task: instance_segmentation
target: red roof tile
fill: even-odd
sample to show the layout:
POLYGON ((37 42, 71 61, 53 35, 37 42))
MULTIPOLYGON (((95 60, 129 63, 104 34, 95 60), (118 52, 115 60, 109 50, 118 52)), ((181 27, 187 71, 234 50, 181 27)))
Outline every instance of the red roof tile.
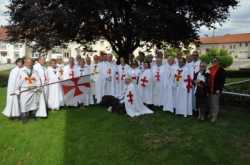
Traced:
POLYGON ((240 34, 228 34, 223 36, 207 37, 201 37, 200 40, 201 44, 218 44, 233 43, 246 42, 250 42, 250 33, 244 33, 240 34))

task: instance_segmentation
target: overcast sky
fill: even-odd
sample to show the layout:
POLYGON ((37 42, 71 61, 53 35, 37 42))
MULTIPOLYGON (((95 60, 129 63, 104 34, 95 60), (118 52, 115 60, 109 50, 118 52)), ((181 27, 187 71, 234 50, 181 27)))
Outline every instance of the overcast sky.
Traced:
MULTIPOLYGON (((217 29, 214 31, 215 35, 220 35, 238 33, 250 33, 250 0, 238 0, 240 1, 239 5, 236 9, 232 10, 229 18, 226 22, 222 24, 222 26, 217 25, 217 29)), ((8 0, 0 0, 0 25, 6 25, 8 22, 8 15, 5 14, 6 10, 7 10, 5 6, 8 5, 8 0)), ((200 35, 202 36, 207 35, 211 36, 213 33, 213 31, 212 30, 208 30, 206 27, 202 27, 200 31, 200 35)))

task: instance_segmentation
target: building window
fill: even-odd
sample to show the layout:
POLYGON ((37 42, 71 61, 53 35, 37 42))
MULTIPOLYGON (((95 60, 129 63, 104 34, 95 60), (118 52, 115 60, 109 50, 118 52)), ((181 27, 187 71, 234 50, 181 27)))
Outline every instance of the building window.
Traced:
POLYGON ((5 57, 7 56, 7 52, 6 51, 2 51, 1 53, 0 51, 0 56, 5 57))
POLYGON ((232 46, 232 45, 230 45, 230 49, 234 48, 232 46))
POLYGON ((22 46, 21 44, 14 44, 14 49, 16 50, 20 50, 22 46))
POLYGON ((0 49, 2 50, 6 50, 7 48, 7 44, 2 42, 0 42, 0 49))
POLYGON ((249 44, 248 43, 247 41, 245 44, 245 45, 247 48, 249 44))
POLYGON ((233 45, 233 49, 236 49, 236 45, 233 45))
POLYGON ((69 53, 64 53, 64 58, 69 58, 69 53))

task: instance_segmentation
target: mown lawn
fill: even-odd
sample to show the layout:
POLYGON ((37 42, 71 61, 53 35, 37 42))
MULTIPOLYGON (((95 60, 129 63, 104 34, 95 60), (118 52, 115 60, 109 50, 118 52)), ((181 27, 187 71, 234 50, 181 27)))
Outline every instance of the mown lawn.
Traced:
MULTIPOLYGON (((68 108, 57 112, 50 112, 48 119, 30 120, 26 125, 19 121, 12 121, 0 115, 0 165, 250 165, 250 112, 245 109, 229 107, 223 107, 223 111, 218 122, 214 124, 207 122, 200 122, 192 118, 177 117, 168 113, 158 111, 153 115, 145 116, 133 119, 120 115, 110 113, 105 111, 102 107, 96 106, 92 107, 73 109, 68 108)), ((4 82, 0 88, 0 111, 2 111, 5 105, 5 100, 6 90, 4 82)), ((1 76, 6 77, 7 71, 1 76)))
MULTIPOLYGON (((94 107, 62 110, 58 112, 50 112, 48 119, 30 120, 27 124, 23 124, 19 121, 12 121, 0 115, 0 165, 55 165, 59 164, 70 165, 159 165, 191 165, 195 164, 200 165, 250 165, 250 113, 239 110, 236 111, 232 110, 223 112, 218 122, 214 124, 207 122, 200 122, 191 118, 186 119, 182 117, 177 117, 170 114, 158 111, 153 115, 145 116, 133 119, 120 115, 114 114, 107 112, 101 107, 96 106, 94 107)), ((0 109, 3 110, 5 103, 5 88, 0 88, 0 109)))

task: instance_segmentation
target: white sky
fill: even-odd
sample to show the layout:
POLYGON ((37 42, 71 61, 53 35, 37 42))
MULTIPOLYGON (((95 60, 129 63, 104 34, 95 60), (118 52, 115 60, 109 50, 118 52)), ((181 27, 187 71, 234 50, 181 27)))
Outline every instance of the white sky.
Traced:
MULTIPOLYGON (((235 9, 233 10, 232 8, 231 13, 229 18, 224 24, 223 22, 222 26, 218 25, 216 27, 218 28, 214 31, 215 35, 220 35, 238 33, 250 33, 250 0, 238 0, 240 1, 239 6, 235 9)), ((4 13, 7 11, 6 5, 8 5, 8 0, 0 0, 0 25, 4 25, 8 24, 8 15, 4 13)), ((211 36, 213 33, 213 31, 206 28, 207 27, 202 27, 200 30, 200 35, 202 36, 207 35, 211 36)))

